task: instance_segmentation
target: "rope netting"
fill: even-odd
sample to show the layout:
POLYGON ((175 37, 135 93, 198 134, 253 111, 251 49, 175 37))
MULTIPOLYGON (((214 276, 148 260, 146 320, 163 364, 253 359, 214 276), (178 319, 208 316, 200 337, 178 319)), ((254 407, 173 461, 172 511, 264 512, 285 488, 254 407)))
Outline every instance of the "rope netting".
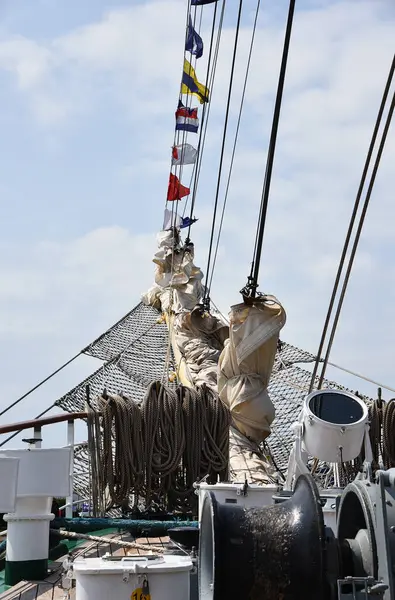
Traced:
MULTIPOLYGON (((105 361, 101 367, 57 401, 56 405, 69 412, 85 410, 88 385, 90 398, 94 408, 99 408, 95 401, 103 394, 104 388, 109 395, 122 395, 138 404, 142 403, 149 387, 155 381, 161 381, 170 389, 176 389, 174 384, 169 383, 168 378, 175 368, 173 353, 169 354, 168 333, 166 325, 161 320, 161 313, 157 310, 141 303, 85 349, 84 353, 105 361)), ((298 365, 314 363, 314 355, 284 342, 279 342, 276 358, 269 387, 269 393, 276 411, 276 416, 267 445, 278 468, 285 472, 293 440, 291 425, 298 417, 304 397, 308 392, 311 373, 298 365)), ((86 446, 80 446, 75 453, 75 491, 84 498, 91 497, 91 485, 89 481, 89 454, 86 446)), ((343 390, 348 390, 335 382, 324 380, 322 387, 343 390)), ((115 516, 120 514, 118 509, 110 509, 107 514, 115 516)), ((371 403, 371 398, 363 397, 364 401, 371 403)))

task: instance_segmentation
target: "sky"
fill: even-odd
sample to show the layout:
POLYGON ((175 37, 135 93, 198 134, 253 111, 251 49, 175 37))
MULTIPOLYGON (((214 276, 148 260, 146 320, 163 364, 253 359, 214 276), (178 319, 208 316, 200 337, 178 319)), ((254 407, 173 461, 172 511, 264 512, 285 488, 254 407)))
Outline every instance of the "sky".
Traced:
MULTIPOLYGON (((0 370, 2 390, 0 405, 1 410, 79 351, 133 307, 153 281, 156 234, 162 225, 182 64, 186 7, 185 0, 126 1, 94 0, 59 2, 52 0, 3 0, 0 5, 0 213, 2 228, 0 243, 0 370)), ((318 345, 338 263, 376 116, 394 51, 395 4, 390 0, 306 0, 297 2, 260 271, 260 290, 277 296, 288 314, 281 339, 314 353, 318 345)), ((211 294, 214 301, 226 315, 231 305, 239 302, 250 269, 288 2, 262 2, 235 162, 211 294)), ((395 282, 394 246, 395 126, 391 126, 331 355, 331 361, 395 388, 393 360, 395 282)), ((197 263, 205 272, 218 169, 238 2, 227 3, 195 213, 199 219, 192 231, 197 263)), ((97 361, 83 357, 0 419, 0 424, 32 418, 97 367, 97 361)), ((240 101, 256 1, 244 0, 227 142, 219 201, 221 207, 240 101)), ((205 7, 201 33, 206 47, 195 71, 205 73, 213 6, 205 7)), ((376 387, 334 370, 328 371, 330 378, 373 395, 376 387)), ((66 442, 65 426, 44 430, 45 444, 66 442)))

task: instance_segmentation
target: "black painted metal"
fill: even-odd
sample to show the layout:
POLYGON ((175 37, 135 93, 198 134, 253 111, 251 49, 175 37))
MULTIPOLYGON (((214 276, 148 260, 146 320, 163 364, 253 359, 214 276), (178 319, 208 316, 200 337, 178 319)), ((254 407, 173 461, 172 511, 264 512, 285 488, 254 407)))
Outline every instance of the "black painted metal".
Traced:
POLYGON ((193 548, 198 548, 199 544, 199 529, 195 527, 184 526, 186 527, 172 528, 167 530, 167 533, 171 540, 190 550, 193 548))
POLYGON ((233 598, 244 600, 323 600, 327 597, 326 570, 326 549, 325 530, 319 494, 311 475, 303 475, 298 478, 293 496, 280 504, 262 508, 245 508, 241 505, 219 505, 211 491, 205 496, 202 514, 199 553, 199 600, 222 600, 233 598))

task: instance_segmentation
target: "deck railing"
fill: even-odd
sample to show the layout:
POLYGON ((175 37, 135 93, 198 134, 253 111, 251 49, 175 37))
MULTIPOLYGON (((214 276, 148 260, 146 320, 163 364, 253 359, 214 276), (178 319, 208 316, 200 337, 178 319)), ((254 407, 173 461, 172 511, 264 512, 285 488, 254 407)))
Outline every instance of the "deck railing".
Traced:
MULTIPOLYGON (((28 443, 30 448, 41 448, 42 436, 42 427, 62 422, 67 422, 67 440, 66 445, 70 447, 75 447, 75 442, 74 425, 76 420, 82 420, 87 418, 88 413, 84 412, 73 412, 54 415, 38 419, 28 420, 4 425, 0 425, 0 435, 15 432, 21 432, 29 429, 33 429, 33 438, 23 438, 24 442, 28 443)), ((66 500, 65 510, 67 518, 71 518, 73 513, 73 467, 72 465, 70 476, 71 495, 66 500)))

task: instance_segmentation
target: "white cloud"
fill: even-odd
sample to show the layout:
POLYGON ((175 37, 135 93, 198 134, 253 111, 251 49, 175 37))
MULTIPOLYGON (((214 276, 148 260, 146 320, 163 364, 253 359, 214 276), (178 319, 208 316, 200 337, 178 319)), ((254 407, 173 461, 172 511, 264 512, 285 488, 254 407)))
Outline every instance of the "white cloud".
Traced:
POLYGON ((143 293, 152 280, 151 255, 155 240, 154 235, 146 234, 133 237, 122 227, 109 227, 93 231, 80 238, 65 243, 47 242, 19 247, 18 256, 11 264, 8 257, 15 254, 15 245, 3 244, 0 266, 0 278, 2 282, 0 293, 0 312, 8 317, 0 322, 0 338, 25 340, 32 339, 46 339, 49 344, 58 339, 60 333, 64 334, 75 351, 78 345, 89 343, 89 337, 100 333, 100 328, 105 321, 109 326, 112 318, 116 319, 120 312, 125 313, 138 299, 139 292, 143 293), (75 320, 77 314, 83 315, 84 331, 79 334, 81 322, 75 320))
POLYGON ((50 70, 51 60, 51 52, 46 48, 41 46, 32 40, 28 40, 20 35, 0 42, 0 64, 2 69, 7 70, 15 74, 19 88, 25 92, 41 84, 50 70))
MULTIPOLYGON (((0 335, 5 344, 36 344, 44 360, 66 358, 131 308, 153 280, 154 226, 160 223, 164 188, 151 187, 154 176, 160 174, 165 189, 168 167, 165 153, 172 143, 172 115, 177 96, 184 18, 178 1, 147 3, 108 12, 102 19, 46 43, 18 38, 0 41, 0 66, 14 73, 20 90, 42 123, 66 123, 71 114, 91 120, 98 127, 122 107, 121 119, 125 118, 125 138, 131 139, 132 153, 122 152, 117 176, 129 181, 135 199, 119 215, 109 211, 109 219, 118 226, 94 230, 84 236, 60 241, 3 243, 0 254, 0 312, 7 317, 0 321, 0 335), (128 224, 137 221, 141 236, 128 234, 128 224), (165 17, 172 27, 162 27, 165 17), (145 208, 152 201, 151 213, 145 208)), ((283 107, 261 269, 260 289, 276 294, 284 304, 289 316, 283 337, 301 347, 316 350, 346 230, 393 49, 394 10, 384 2, 325 2, 297 12, 283 107)), ((392 253, 394 210, 393 193, 394 136, 392 128, 379 174, 333 350, 333 361, 391 383, 394 322, 391 312, 394 299, 392 253)), ((269 15, 266 7, 257 40, 222 239, 213 286, 213 298, 223 311, 240 299, 238 291, 246 283, 251 261, 282 37, 282 21, 269 15)), ((205 270, 231 52, 233 30, 224 31, 213 102, 210 127, 195 213, 200 219, 193 229, 198 264, 205 270)), ((241 33, 235 96, 229 131, 233 131, 249 43, 249 30, 245 27, 241 33)), ((224 167, 229 163, 230 141, 224 167)))

